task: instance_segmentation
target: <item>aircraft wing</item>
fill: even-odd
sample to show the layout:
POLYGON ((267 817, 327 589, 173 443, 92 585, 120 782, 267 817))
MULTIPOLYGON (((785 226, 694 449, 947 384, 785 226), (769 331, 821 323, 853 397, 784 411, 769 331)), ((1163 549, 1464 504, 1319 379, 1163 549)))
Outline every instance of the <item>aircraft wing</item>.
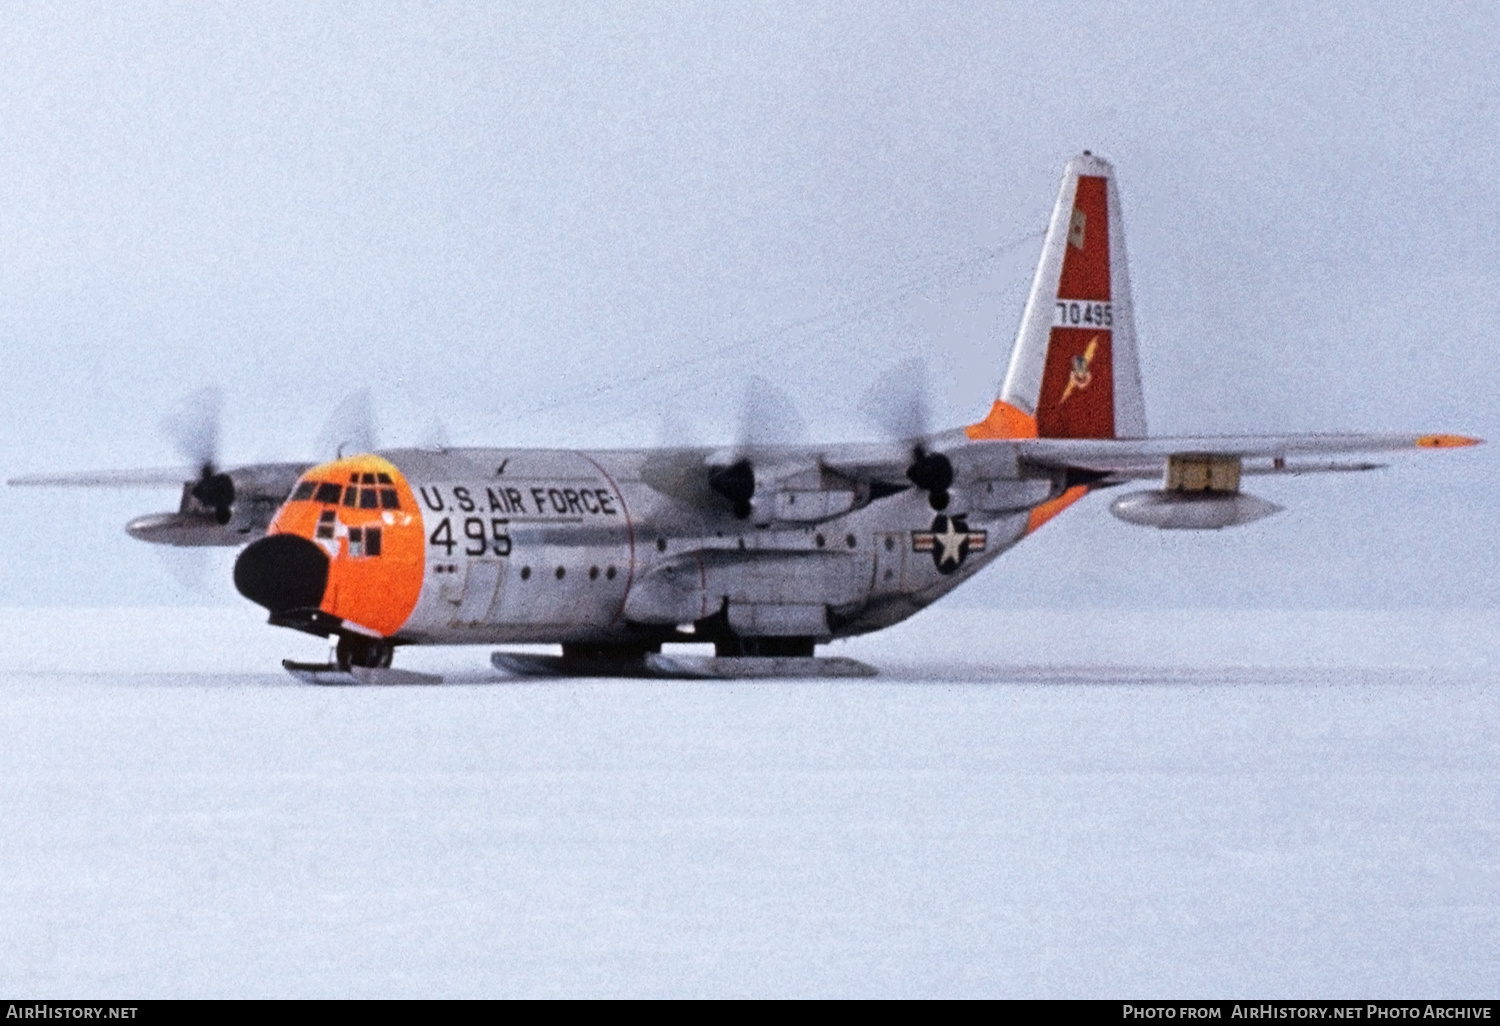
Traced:
POLYGON ((172 487, 183 491, 178 510, 138 516, 126 525, 126 532, 139 540, 177 546, 240 546, 261 536, 299 478, 312 465, 307 463, 266 463, 245 465, 215 472, 213 466, 91 471, 56 474, 31 474, 9 479, 10 486, 110 488, 172 487))
POLYGON ((1254 436, 1173 436, 1139 439, 1029 439, 1005 442, 1024 462, 1040 467, 1086 471, 1121 479, 1160 477, 1164 474, 1169 457, 1187 455, 1230 456, 1241 460, 1244 474, 1293 474, 1372 470, 1383 464, 1327 458, 1354 455, 1463 447, 1478 444, 1479 440, 1456 435, 1434 434, 1351 433, 1347 434, 1294 434, 1254 436))
MULTIPOLYGON (((1374 470, 1385 464, 1343 457, 1432 449, 1454 448, 1477 444, 1479 440, 1456 435, 1401 433, 1283 434, 1279 435, 1169 436, 1134 439, 1014 439, 974 441, 957 432, 929 439, 931 449, 948 455, 961 481, 994 475, 996 466, 1008 462, 1044 469, 1073 470, 1117 480, 1162 478, 1170 456, 1209 455, 1240 458, 1244 475, 1299 474, 1374 470)), ((902 482, 911 460, 911 445, 844 445, 817 457, 823 464, 858 479, 902 482)))
POLYGON ((127 488, 157 486, 169 486, 180 487, 198 477, 199 472, 197 468, 184 467, 117 470, 105 470, 56 474, 40 474, 24 475, 9 479, 6 485, 13 486, 62 487, 106 487, 127 488))
MULTIPOLYGON (((35 474, 13 477, 6 482, 8 486, 39 487, 90 487, 129 488, 163 486, 181 487, 198 479, 205 472, 202 468, 180 466, 176 467, 86 471, 55 474, 35 474)), ((313 466, 310 462, 248 464, 223 470, 235 479, 237 487, 248 487, 259 490, 289 492, 298 477, 313 466)))

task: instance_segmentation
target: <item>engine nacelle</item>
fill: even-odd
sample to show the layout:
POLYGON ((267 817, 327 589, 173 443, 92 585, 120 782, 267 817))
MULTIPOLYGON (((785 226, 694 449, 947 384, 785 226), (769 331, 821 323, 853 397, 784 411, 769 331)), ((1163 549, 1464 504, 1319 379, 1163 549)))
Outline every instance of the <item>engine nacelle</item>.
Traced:
POLYGON ((146 514, 131 520, 126 526, 127 533, 140 541, 183 547, 224 546, 239 546, 255 539, 263 533, 264 527, 257 531, 254 526, 237 523, 232 519, 228 524, 219 524, 211 513, 187 512, 146 514))
POLYGON ((1282 507, 1263 499, 1239 492, 1202 490, 1190 491, 1169 489, 1133 492, 1116 499, 1110 506, 1111 514, 1131 524, 1162 529, 1213 530, 1250 523, 1280 511, 1282 507))
POLYGON ((263 536, 276 512, 308 465, 277 463, 237 468, 184 483, 179 511, 151 514, 135 518, 126 525, 126 532, 138 540, 180 547, 242 546, 263 536))

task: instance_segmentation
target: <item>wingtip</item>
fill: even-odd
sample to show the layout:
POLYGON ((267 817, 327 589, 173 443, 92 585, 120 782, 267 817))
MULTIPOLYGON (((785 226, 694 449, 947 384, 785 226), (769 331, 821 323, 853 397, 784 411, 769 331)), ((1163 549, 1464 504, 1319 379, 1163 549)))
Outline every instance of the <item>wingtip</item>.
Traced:
POLYGON ((1451 434, 1431 434, 1419 437, 1416 441, 1416 446, 1420 448, 1452 448, 1465 447, 1483 444, 1483 439, 1451 434))

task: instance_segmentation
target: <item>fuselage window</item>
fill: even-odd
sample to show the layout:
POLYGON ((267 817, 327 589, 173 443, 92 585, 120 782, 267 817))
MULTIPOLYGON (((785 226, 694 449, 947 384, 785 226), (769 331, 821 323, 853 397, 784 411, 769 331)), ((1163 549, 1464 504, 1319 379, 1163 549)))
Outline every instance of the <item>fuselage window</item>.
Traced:
POLYGON ((382 529, 368 526, 365 530, 364 548, 366 557, 380 557, 382 550, 382 529))
POLYGON ((316 530, 316 537, 323 539, 331 539, 335 537, 336 521, 337 513, 330 509, 324 511, 320 516, 316 530))
POLYGON ((352 527, 348 529, 348 553, 350 557, 360 557, 364 555, 364 532, 362 528, 356 527, 352 527))
POLYGON ((302 501, 311 498, 317 485, 312 481, 302 481, 296 487, 291 497, 291 501, 302 501))
POLYGON ((341 495, 341 486, 331 483, 322 483, 317 486, 316 499, 317 502, 328 504, 337 503, 341 495))

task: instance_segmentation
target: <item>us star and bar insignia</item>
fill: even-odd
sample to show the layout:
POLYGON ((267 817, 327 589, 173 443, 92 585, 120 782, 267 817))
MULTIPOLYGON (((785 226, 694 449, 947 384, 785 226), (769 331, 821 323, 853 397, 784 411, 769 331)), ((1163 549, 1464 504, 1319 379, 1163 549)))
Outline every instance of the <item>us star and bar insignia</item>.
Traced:
POLYGON ((987 532, 980 530, 969 530, 964 515, 954 515, 938 514, 934 519, 930 530, 911 532, 913 552, 930 552, 939 573, 950 574, 956 571, 971 552, 983 551, 986 546, 987 532))

